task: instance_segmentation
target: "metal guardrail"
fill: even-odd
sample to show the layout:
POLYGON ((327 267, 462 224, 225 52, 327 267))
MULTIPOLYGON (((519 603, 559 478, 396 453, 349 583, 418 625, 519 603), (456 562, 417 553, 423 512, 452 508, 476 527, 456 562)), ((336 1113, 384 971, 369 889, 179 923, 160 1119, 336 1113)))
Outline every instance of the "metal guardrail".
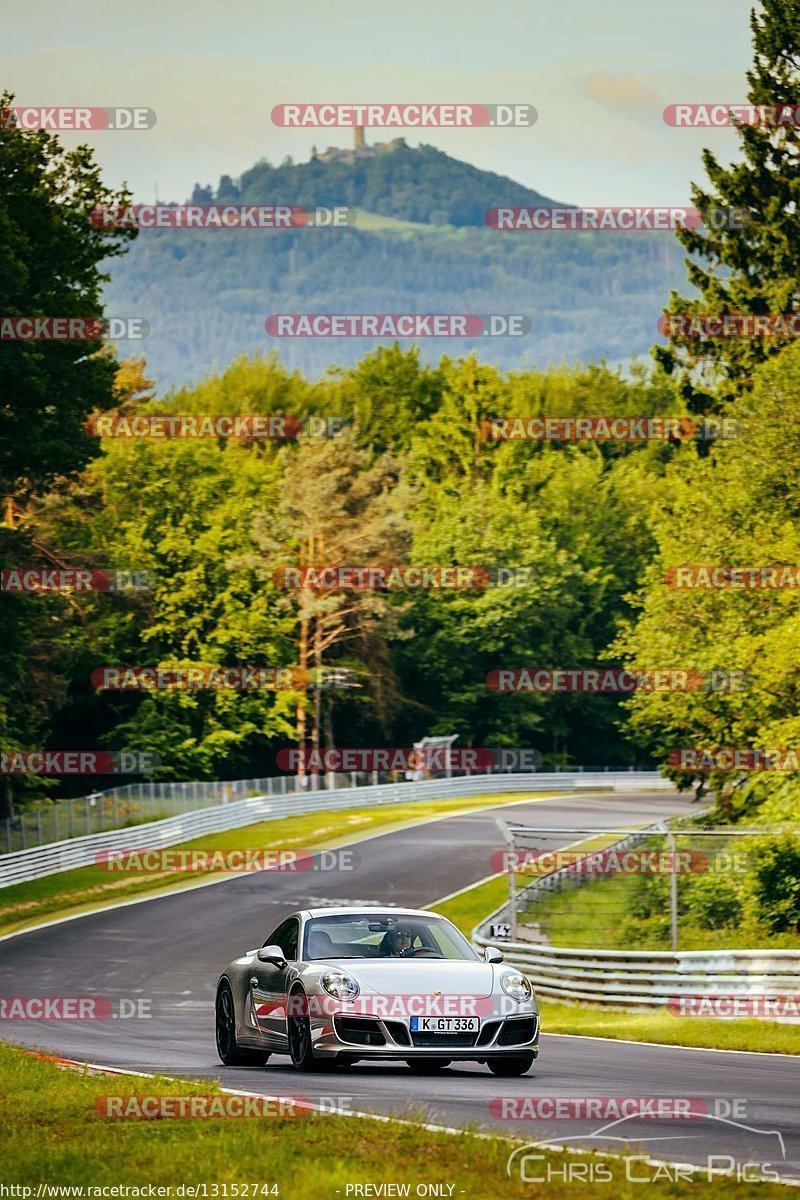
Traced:
MULTIPOLYGON (((504 952, 505 961, 528 976, 538 995, 569 1002, 625 1009, 680 1007, 680 998, 721 996, 756 997, 800 994, 800 950, 749 950, 657 951, 560 947, 533 942, 492 938, 489 926, 507 921, 513 916, 512 904, 507 902, 484 919, 472 933, 473 944, 480 949, 495 944, 504 952)), ((536 896, 578 881, 576 864, 563 867, 529 884, 517 895, 530 905, 536 896)), ((611 844, 619 850, 638 843, 652 834, 652 826, 611 844)))
POLYGON ((296 791, 285 796, 257 796, 144 824, 59 841, 0 856, 0 888, 96 863, 99 853, 113 849, 140 850, 164 848, 208 834, 236 828, 270 819, 313 812, 492 794, 543 792, 583 789, 600 790, 639 790, 672 789, 671 783, 654 772, 604 772, 497 774, 318 791, 296 791))
POLYGON ((800 951, 786 950, 688 951, 684 952, 658 951, 591 950, 492 940, 481 932, 482 926, 473 934, 473 943, 480 948, 495 944, 502 949, 506 961, 527 975, 538 994, 555 999, 622 1008, 663 1007, 680 997, 724 995, 751 996, 795 994, 800 991, 800 951))
MULTIPOLYGON (((42 801, 20 809, 14 816, 0 819, 0 855, 55 842, 156 821, 172 816, 258 796, 283 796, 296 792, 297 776, 283 773, 277 776, 224 780, 129 783, 78 797, 42 801)), ((365 771, 310 773, 306 776, 308 790, 330 790, 404 782, 397 772, 365 771)), ((553 767, 552 773, 610 772, 613 768, 584 765, 573 768, 553 767)), ((462 777, 471 773, 454 770, 447 777, 462 777)), ((496 775, 509 773, 490 769, 485 773, 496 775)))

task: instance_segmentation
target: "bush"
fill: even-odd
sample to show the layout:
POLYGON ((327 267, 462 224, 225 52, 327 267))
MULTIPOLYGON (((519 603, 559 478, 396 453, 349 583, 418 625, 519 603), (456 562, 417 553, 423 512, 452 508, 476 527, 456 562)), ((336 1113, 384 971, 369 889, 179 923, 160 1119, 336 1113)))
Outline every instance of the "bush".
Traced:
POLYGON ((800 838, 788 832, 777 836, 756 839, 748 846, 754 862, 752 875, 749 880, 749 886, 755 905, 757 919, 765 925, 771 933, 800 932, 800 838))
POLYGON ((709 874, 695 876, 679 883, 679 890, 682 911, 689 923, 710 930, 734 927, 739 924, 742 916, 742 902, 736 882, 731 876, 709 874))

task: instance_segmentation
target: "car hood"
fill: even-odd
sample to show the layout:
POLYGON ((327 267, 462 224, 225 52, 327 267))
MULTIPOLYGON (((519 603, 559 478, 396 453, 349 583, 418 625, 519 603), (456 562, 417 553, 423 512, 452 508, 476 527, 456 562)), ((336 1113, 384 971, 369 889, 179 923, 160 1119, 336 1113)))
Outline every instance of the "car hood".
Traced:
POLYGON ((341 960, 340 969, 354 976, 365 990, 385 995, 408 994, 433 994, 437 991, 449 995, 465 995, 484 997, 492 995, 494 983, 494 970, 492 965, 481 962, 442 960, 416 960, 398 959, 376 960, 348 960, 341 960))

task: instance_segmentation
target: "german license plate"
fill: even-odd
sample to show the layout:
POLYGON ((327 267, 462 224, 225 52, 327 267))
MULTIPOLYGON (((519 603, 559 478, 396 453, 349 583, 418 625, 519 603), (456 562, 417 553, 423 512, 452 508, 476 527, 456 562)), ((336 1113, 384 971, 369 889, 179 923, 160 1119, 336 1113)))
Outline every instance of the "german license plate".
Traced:
POLYGON ((480 1025, 479 1018, 475 1017, 410 1017, 410 1028, 412 1032, 440 1033, 444 1034, 453 1033, 473 1033, 478 1032, 480 1025))

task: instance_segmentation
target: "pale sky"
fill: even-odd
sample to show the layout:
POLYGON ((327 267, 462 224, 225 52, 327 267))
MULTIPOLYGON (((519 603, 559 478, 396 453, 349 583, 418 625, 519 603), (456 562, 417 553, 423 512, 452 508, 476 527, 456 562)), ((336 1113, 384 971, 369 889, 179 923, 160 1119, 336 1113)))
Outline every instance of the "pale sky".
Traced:
POLYGON ((109 0, 101 6, 42 0, 32 6, 7 5, 0 26, 0 88, 11 89, 20 105, 142 106, 156 110, 158 120, 153 130, 61 134, 65 144, 90 141, 109 185, 127 181, 138 201, 166 200, 185 201, 195 181, 216 183, 223 172, 235 177, 263 156, 278 164, 286 154, 306 161, 312 145, 351 145, 353 130, 279 129, 269 119, 274 104, 293 102, 395 102, 530 103, 539 110, 539 122, 531 129, 367 130, 367 141, 384 141, 400 132, 413 146, 422 140, 477 166, 509 176, 556 199, 581 205, 680 204, 687 201, 690 180, 701 179, 700 151, 710 145, 724 160, 736 151, 734 131, 674 129, 663 124, 662 109, 669 103, 735 103, 746 99, 744 74, 751 61, 748 2, 700 3, 676 0, 666 5, 629 0, 491 0, 407 0, 391 7, 387 0, 302 0, 280 5, 273 0, 138 0, 134 5, 109 0))

